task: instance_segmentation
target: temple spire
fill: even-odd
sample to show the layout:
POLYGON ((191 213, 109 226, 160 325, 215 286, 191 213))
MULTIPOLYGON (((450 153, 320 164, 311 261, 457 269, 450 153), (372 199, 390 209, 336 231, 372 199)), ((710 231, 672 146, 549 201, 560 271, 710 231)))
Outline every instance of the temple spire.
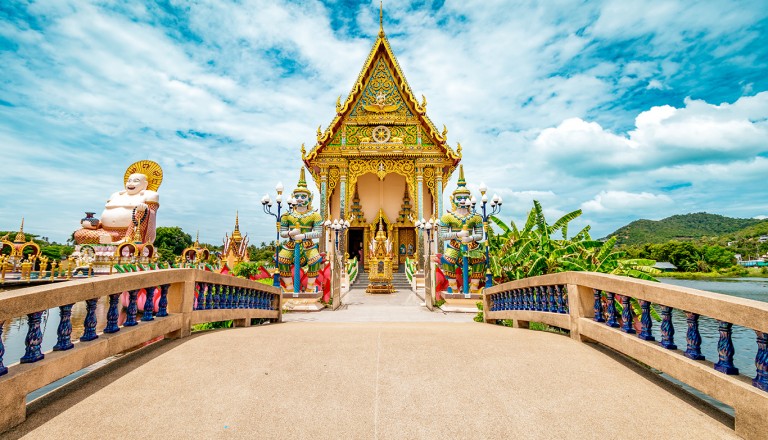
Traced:
POLYGON ((22 217, 20 228, 20 229, 16 236, 14 241, 18 243, 22 243, 26 241, 24 231, 23 233, 24 223, 24 218, 22 217))
POLYGON ((239 231, 239 210, 236 211, 236 216, 235 231, 239 231))
POLYGON ((380 24, 379 37, 384 37, 383 22, 383 0, 381 0, 380 3, 380 24))

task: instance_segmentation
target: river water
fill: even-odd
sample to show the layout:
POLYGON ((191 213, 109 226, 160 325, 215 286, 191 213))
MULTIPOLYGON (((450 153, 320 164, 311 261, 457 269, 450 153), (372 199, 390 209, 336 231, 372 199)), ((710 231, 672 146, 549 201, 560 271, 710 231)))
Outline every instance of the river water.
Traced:
MULTIPOLYGON (((25 352, 25 339, 27 331, 27 316, 15 318, 4 323, 2 338, 6 350, 3 359, 4 365, 8 366, 18 362, 25 352)), ((58 307, 45 311, 42 319, 41 328, 43 332, 43 339, 41 348, 44 353, 53 349, 57 339, 57 330, 60 320, 58 307)), ((119 355, 111 357, 72 374, 29 394, 26 400, 30 401, 36 398, 110 362, 119 357, 119 355)), ((71 336, 73 342, 79 339, 84 332, 84 321, 86 314, 85 302, 80 302, 73 305, 71 320, 73 330, 71 336)), ((101 333, 106 324, 106 318, 108 306, 108 297, 103 297, 98 300, 96 312, 97 320, 97 332, 101 333)), ((125 319, 125 314, 122 310, 119 322, 122 323, 125 319)), ((2 291, 0 291, 0 298, 2 298, 2 291)))
MULTIPOLYGON (((662 283, 681 286, 725 294, 764 302, 768 302, 768 278, 739 278, 708 280, 686 280, 667 278, 659 278, 662 283)), ((757 350, 756 335, 754 330, 735 325, 733 325, 733 343, 735 348, 734 365, 740 370, 740 374, 752 377, 756 375, 755 358, 757 350)), ((717 344, 719 339, 718 324, 716 320, 702 316, 699 321, 699 326, 702 337, 702 353, 709 361, 718 362, 717 344)), ((675 341, 679 350, 685 350, 687 324, 685 315, 682 311, 673 310, 673 321, 675 329, 675 341)), ((660 340, 659 323, 654 323, 655 337, 660 340)))

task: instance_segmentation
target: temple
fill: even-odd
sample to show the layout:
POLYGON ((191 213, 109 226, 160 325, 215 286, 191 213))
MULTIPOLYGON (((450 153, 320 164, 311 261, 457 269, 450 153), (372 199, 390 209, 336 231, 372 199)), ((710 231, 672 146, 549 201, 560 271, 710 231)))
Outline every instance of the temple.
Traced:
POLYGON ((345 100, 337 99, 334 118, 325 130, 318 128, 316 145, 308 152, 302 147, 303 162, 314 178, 320 193, 320 214, 327 219, 347 219, 351 225, 342 248, 351 257, 359 256, 366 264, 365 256, 381 225, 396 254, 392 260, 396 270, 408 258, 417 255, 421 246, 415 224, 418 219, 440 218, 442 211, 442 196, 446 183, 461 160, 461 145, 452 150, 447 141, 447 127, 439 131, 426 114, 426 97, 418 100, 408 84, 387 40, 380 15, 380 31, 357 80, 345 100))

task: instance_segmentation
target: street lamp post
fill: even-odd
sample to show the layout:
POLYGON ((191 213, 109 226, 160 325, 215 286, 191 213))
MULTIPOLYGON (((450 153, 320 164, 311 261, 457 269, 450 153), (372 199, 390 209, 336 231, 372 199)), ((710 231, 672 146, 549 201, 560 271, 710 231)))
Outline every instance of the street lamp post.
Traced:
POLYGON ((341 294, 340 290, 342 265, 342 259, 339 254, 339 235, 344 233, 348 229, 350 225, 349 221, 336 219, 332 221, 329 218, 324 224, 325 228, 334 232, 335 239, 331 270, 332 271, 331 278, 332 309, 335 310, 341 305, 341 294))
POLYGON ((343 232, 347 230, 350 226, 350 222, 348 220, 344 220, 334 219, 332 222, 329 218, 324 224, 325 228, 332 230, 335 234, 335 250, 338 254, 339 246, 339 234, 341 233, 343 239, 343 232))
MULTIPOLYGON (((273 286, 280 287, 280 278, 278 258, 280 238, 280 222, 283 198, 282 194, 284 189, 283 185, 280 181, 275 188, 277 193, 276 200, 277 208, 276 212, 272 212, 273 201, 267 193, 262 197, 261 202, 264 212, 274 217, 276 221, 276 230, 275 253, 274 261, 276 270, 276 272, 273 277, 273 286)), ((295 200, 289 197, 287 203, 290 211, 295 204, 295 200)))
POLYGON ((487 194, 487 186, 482 182, 479 188, 481 194, 482 208, 482 212, 481 216, 483 221, 483 229, 485 237, 486 270, 486 278, 485 287, 488 288, 493 286, 493 277, 490 269, 489 246, 488 234, 489 226, 488 221, 490 217, 499 213, 502 205, 502 198, 495 193, 491 200, 490 211, 487 210, 488 197, 487 194))
POLYGON ((424 266, 425 276, 425 304, 429 310, 433 310, 432 278, 431 261, 432 234, 431 236, 432 229, 435 225, 435 221, 431 218, 428 222, 423 218, 417 221, 415 225, 420 231, 426 231, 427 244, 426 249, 424 266))

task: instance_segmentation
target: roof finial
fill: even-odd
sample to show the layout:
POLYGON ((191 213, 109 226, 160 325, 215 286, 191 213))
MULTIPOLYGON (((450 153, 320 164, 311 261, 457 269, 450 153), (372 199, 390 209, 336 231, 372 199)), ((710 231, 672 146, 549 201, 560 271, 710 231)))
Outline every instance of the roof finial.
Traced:
POLYGON ((21 225, 19 231, 16 235, 15 239, 14 241, 18 243, 22 243, 26 241, 25 235, 23 231, 24 225, 24 219, 22 216, 21 225))
POLYGON ((383 22, 383 0, 381 0, 380 3, 380 24, 379 37, 384 37, 383 22))
POLYGON ((236 213, 236 219, 235 230, 239 230, 239 210, 237 210, 236 213))

